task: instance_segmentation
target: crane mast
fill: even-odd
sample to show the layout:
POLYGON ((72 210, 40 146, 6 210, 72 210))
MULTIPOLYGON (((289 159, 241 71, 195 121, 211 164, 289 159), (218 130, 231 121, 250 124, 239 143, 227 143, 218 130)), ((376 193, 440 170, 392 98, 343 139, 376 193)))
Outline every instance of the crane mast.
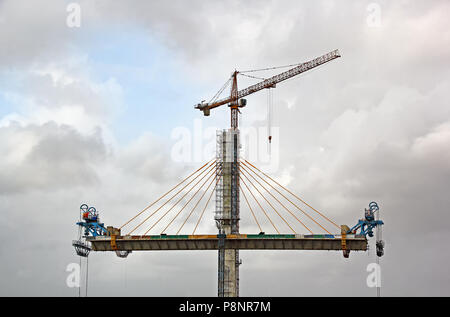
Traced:
POLYGON ((232 78, 233 78, 230 101, 231 115, 231 127, 234 131, 238 129, 238 114, 239 110, 238 97, 237 76, 238 72, 234 71, 232 78))
POLYGON ((319 66, 340 57, 341 56, 338 50, 335 50, 328 53, 307 62, 302 63, 293 68, 264 80, 256 84, 250 86, 242 90, 238 90, 237 81, 237 76, 240 72, 235 70, 232 75, 232 84, 230 96, 211 103, 207 103, 203 102, 196 105, 195 108, 203 111, 205 116, 210 116, 210 110, 226 104, 229 104, 231 111, 231 128, 235 131, 238 127, 238 118, 239 108, 246 106, 246 101, 242 98, 266 88, 275 88, 276 84, 296 76, 319 66))

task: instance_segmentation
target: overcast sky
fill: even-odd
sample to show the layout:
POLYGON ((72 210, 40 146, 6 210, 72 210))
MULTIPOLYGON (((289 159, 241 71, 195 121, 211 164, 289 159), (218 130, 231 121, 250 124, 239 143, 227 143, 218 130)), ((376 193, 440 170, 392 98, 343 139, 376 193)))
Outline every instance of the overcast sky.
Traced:
MULTIPOLYGON (((67 265, 79 262, 70 242, 77 237, 76 224, 82 202, 96 207, 106 225, 119 226, 212 156, 215 130, 229 127, 229 111, 226 106, 205 117, 192 105, 211 98, 235 69, 253 69, 304 62, 338 48, 343 57, 279 85, 274 91, 273 129, 276 134, 271 146, 271 162, 257 156, 255 163, 270 170, 270 174, 339 224, 355 225, 370 201, 378 201, 384 223, 385 256, 381 260, 383 296, 450 296, 449 234, 450 212, 450 33, 448 1, 255 1, 77 1, 81 12, 80 27, 68 27, 68 1, 38 1, 0 0, 0 241, 0 295, 78 296, 78 289, 66 286, 67 265), (179 158, 174 149, 181 144, 192 153, 179 158), (180 132, 191 132, 190 143, 180 139, 180 132)), ((367 265, 376 261, 373 240, 369 252, 352 252, 349 259, 344 259, 341 252, 273 251, 240 251, 243 264, 240 269, 241 296, 376 296, 376 290, 366 286, 367 265)), ((89 296, 217 296, 217 251, 190 252, 135 252, 125 260, 108 253, 91 253, 89 260, 89 296)), ((243 132, 259 128, 259 147, 267 150, 267 91, 250 96, 240 122, 243 132)), ((241 203, 242 233, 258 233, 247 208, 241 203)), ((198 233, 215 233, 212 205, 201 223, 198 233)), ((256 81, 240 77, 240 88, 256 81)), ((243 137, 243 156, 251 148, 243 137)))

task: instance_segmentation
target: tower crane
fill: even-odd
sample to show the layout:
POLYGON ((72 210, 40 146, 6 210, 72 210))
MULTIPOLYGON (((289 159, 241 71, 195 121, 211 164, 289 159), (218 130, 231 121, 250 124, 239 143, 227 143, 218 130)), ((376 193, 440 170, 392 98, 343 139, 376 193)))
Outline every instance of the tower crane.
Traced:
MULTIPOLYGON (((239 154, 239 139, 238 118, 239 108, 245 107, 247 103, 245 97, 261 90, 275 88, 277 84, 340 57, 339 51, 335 50, 307 62, 288 66, 293 68, 266 79, 261 81, 242 90, 238 90, 237 75, 241 74, 259 71, 260 70, 244 71, 233 71, 231 77, 209 103, 204 101, 193 107, 202 111, 205 116, 209 116, 212 109, 228 104, 231 111, 231 129, 222 133, 218 138, 218 159, 217 163, 221 170, 223 182, 219 184, 219 192, 217 201, 223 203, 216 206, 216 219, 220 235, 218 247, 219 253, 218 260, 219 264, 218 293, 219 297, 230 296, 239 296, 239 266, 241 262, 239 258, 239 249, 232 249, 226 250, 225 245, 226 234, 239 234, 240 204, 239 192, 241 176, 239 154), (230 96, 219 100, 217 99, 231 82, 230 96)), ((269 122, 269 147, 271 142, 270 129, 270 100, 268 117, 269 122)), ((282 67, 274 67, 263 70, 277 69, 282 67)), ((253 78, 258 79, 258 77, 246 75, 253 78)))
MULTIPOLYGON (((210 110, 226 104, 231 108, 231 127, 234 131, 238 129, 238 118, 239 108, 246 107, 246 101, 245 97, 264 89, 271 88, 275 88, 277 84, 333 60, 341 56, 338 50, 335 50, 307 62, 296 64, 296 66, 286 71, 271 77, 241 90, 238 90, 237 77, 238 74, 243 73, 235 70, 232 75, 231 78, 232 83, 230 96, 213 102, 207 102, 203 101, 193 107, 202 111, 206 117, 210 115, 210 110)), ((267 70, 276 68, 268 68, 267 70)), ((216 96, 222 92, 220 91, 216 96)))

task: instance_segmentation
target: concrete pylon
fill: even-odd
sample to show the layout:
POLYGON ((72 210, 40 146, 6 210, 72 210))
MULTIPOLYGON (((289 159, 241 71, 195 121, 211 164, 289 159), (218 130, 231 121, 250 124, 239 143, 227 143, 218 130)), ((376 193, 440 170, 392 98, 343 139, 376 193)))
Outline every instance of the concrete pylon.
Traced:
POLYGON ((217 155, 218 169, 221 170, 222 176, 216 190, 216 223, 222 238, 219 239, 218 264, 218 297, 239 297, 239 267, 240 263, 239 254, 239 250, 231 249, 226 249, 226 244, 225 235, 234 234, 239 234, 239 221, 240 217, 239 208, 239 151, 240 147, 239 138, 239 130, 228 130, 218 131, 217 136, 217 155))

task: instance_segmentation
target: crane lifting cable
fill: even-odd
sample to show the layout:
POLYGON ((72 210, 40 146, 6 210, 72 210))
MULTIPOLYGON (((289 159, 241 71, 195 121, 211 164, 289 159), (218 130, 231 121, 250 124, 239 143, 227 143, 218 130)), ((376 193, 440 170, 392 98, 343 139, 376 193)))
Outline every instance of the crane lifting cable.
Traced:
POLYGON ((268 92, 267 105, 268 109, 267 110, 267 126, 268 132, 267 130, 268 138, 268 151, 269 155, 271 154, 271 150, 272 132, 271 128, 272 124, 273 102, 273 90, 272 88, 268 88, 268 92))

